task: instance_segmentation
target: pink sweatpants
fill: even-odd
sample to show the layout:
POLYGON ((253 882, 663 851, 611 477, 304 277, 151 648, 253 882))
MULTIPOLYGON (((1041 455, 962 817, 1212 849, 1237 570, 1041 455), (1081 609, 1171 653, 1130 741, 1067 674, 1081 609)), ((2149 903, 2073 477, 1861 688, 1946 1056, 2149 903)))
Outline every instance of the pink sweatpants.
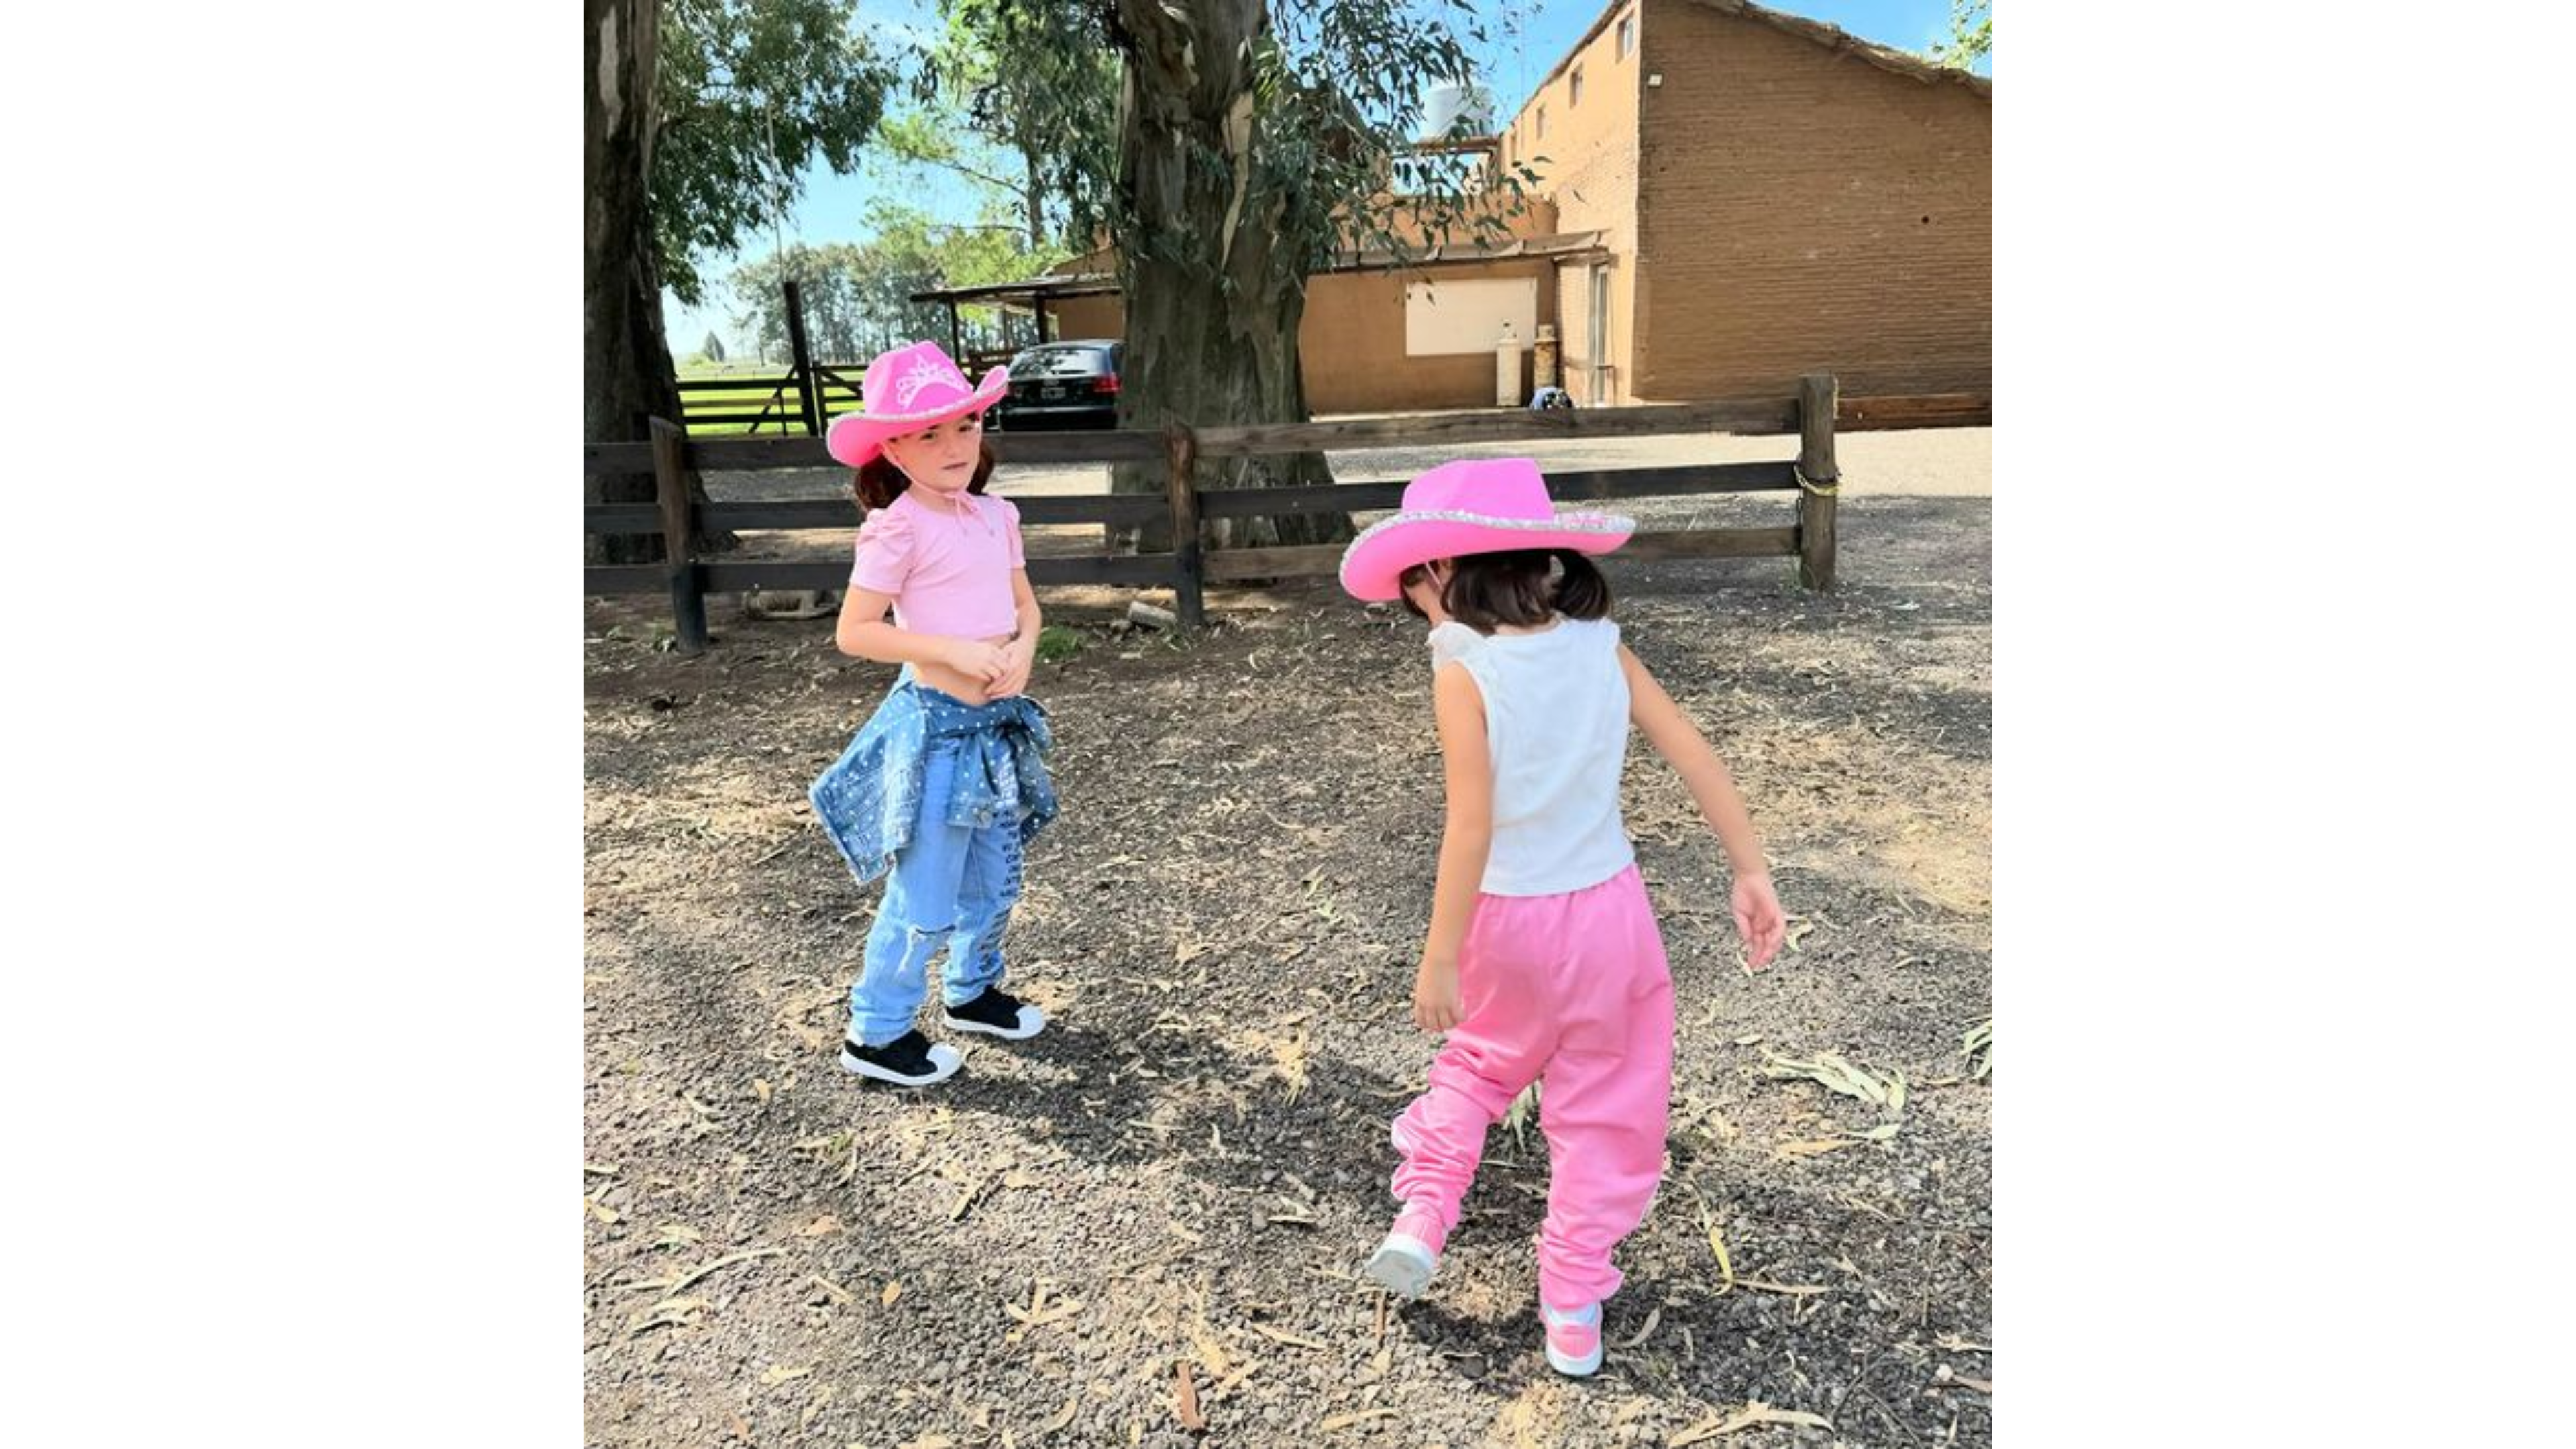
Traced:
POLYGON ((1428 1089, 1397 1118, 1390 1135, 1403 1158, 1391 1183, 1398 1201, 1434 1213, 1444 1233, 1454 1229, 1462 1200, 1480 1162, 1486 1132, 1533 1079, 1541 1083, 1539 1118, 1553 1164, 1548 1209, 1538 1241, 1541 1301, 1568 1311, 1611 1296, 1623 1279, 1609 1259, 1613 1249, 1640 1222, 1660 1180, 1668 1115, 1675 1008, 1666 955, 1640 876, 1634 865, 1609 881, 1578 891, 1545 897, 1480 896, 1460 958, 1463 1017, 1429 1068, 1428 1089))

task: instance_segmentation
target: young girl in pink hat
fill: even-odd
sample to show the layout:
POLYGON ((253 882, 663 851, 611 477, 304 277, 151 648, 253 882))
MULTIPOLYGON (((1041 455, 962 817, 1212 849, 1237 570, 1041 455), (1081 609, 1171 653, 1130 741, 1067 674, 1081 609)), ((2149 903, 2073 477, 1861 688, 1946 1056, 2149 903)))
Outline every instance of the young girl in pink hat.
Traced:
POLYGON ((1044 711, 1025 695, 1042 616, 1027 577, 1016 507, 985 492, 994 461, 981 439, 983 413, 1008 386, 1003 367, 973 386, 938 346, 921 341, 877 356, 862 380, 863 411, 835 419, 825 439, 831 456, 858 471, 853 489, 865 513, 835 639, 843 653, 904 666, 886 700, 809 792, 818 817, 862 884, 884 874, 888 880, 850 995, 850 1024, 840 1063, 857 1075, 912 1088, 947 1080, 963 1061, 955 1046, 930 1042, 912 1023, 927 994, 929 961, 942 954, 943 1021, 950 1029, 1019 1041, 1039 1034, 1045 1013, 1003 990, 1002 938, 1022 886, 1021 850, 1058 808, 1042 758, 1050 743, 1044 711))
POLYGON ((1662 1175, 1675 1012, 1665 952, 1619 811, 1620 780, 1632 724, 1680 772, 1725 851, 1733 874, 1733 914, 1753 968, 1767 964, 1781 944, 1785 925, 1757 837, 1728 771, 1692 723, 1620 640, 1606 582, 1590 558, 1621 546, 1635 529, 1623 516, 1557 512, 1531 459, 1452 461, 1410 483, 1401 511, 1360 533, 1339 570, 1344 587, 1362 601, 1400 601, 1431 624, 1434 714, 1445 763, 1447 809, 1430 925, 1413 986, 1416 1024, 1448 1035, 1429 1070, 1427 1090, 1394 1120, 1396 1221, 1365 1271, 1407 1299, 1426 1288, 1480 1160, 1485 1132, 1534 1081, 1552 1164, 1549 1205, 1537 1246, 1546 1358, 1561 1373, 1588 1376, 1601 1364, 1601 1303, 1622 1284, 1611 1251, 1641 1220, 1662 1175))

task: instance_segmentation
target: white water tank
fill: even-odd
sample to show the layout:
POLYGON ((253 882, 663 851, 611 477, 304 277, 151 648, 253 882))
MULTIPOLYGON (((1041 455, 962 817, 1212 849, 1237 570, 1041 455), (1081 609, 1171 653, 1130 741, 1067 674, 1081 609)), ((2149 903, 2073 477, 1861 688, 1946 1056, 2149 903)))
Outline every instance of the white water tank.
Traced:
POLYGON ((1521 382, 1523 349, 1529 344, 1518 337, 1515 327, 1507 321, 1496 344, 1496 402, 1498 406, 1517 407, 1522 403, 1521 382))
POLYGON ((1439 83, 1426 87, 1423 94, 1424 118, 1416 140, 1427 142, 1447 139, 1454 127, 1460 127, 1463 135, 1480 136, 1490 132, 1493 109, 1493 97, 1482 85, 1469 81, 1439 83))

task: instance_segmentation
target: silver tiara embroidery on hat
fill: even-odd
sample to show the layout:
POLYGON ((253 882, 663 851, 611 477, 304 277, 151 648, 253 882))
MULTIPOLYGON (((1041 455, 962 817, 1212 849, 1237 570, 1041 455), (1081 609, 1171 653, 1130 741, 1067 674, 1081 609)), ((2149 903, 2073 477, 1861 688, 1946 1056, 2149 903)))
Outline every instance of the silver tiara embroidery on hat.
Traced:
POLYGON ((894 402, 897 409, 908 409, 919 392, 932 382, 943 382, 960 391, 969 391, 961 375, 951 368, 946 368, 925 356, 916 360, 896 381, 894 402))

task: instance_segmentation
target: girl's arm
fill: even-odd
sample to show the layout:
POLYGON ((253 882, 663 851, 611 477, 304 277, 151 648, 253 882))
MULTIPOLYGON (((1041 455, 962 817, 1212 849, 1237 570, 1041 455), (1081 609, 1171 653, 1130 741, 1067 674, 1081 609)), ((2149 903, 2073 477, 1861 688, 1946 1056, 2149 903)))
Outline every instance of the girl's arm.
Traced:
POLYGON ((1632 722, 1681 776, 1725 851, 1733 877, 1737 923, 1753 967, 1765 965, 1780 946, 1785 927, 1758 837, 1731 775, 1701 733, 1624 643, 1618 653, 1630 689, 1632 722))
POLYGON ((886 620, 893 597, 883 592, 854 587, 846 591, 836 625, 836 644, 842 653, 883 663, 937 664, 988 682, 999 677, 1004 661, 1001 647, 973 640, 908 631, 886 620))
POLYGON ((1444 759, 1446 816, 1437 872, 1432 916, 1415 986, 1415 1020, 1424 1030, 1437 1032, 1451 1030, 1463 1016, 1458 979, 1458 957, 1472 919, 1491 845, 1493 776, 1480 692, 1465 665, 1453 663, 1439 668, 1434 680, 1434 713, 1444 759))
POLYGON ((1019 694, 1026 689, 1043 624, 1041 609, 1023 567, 1014 567, 1011 572, 1015 611, 1017 622, 1015 635, 1005 648, 1009 669, 989 690, 996 698, 1019 694))

